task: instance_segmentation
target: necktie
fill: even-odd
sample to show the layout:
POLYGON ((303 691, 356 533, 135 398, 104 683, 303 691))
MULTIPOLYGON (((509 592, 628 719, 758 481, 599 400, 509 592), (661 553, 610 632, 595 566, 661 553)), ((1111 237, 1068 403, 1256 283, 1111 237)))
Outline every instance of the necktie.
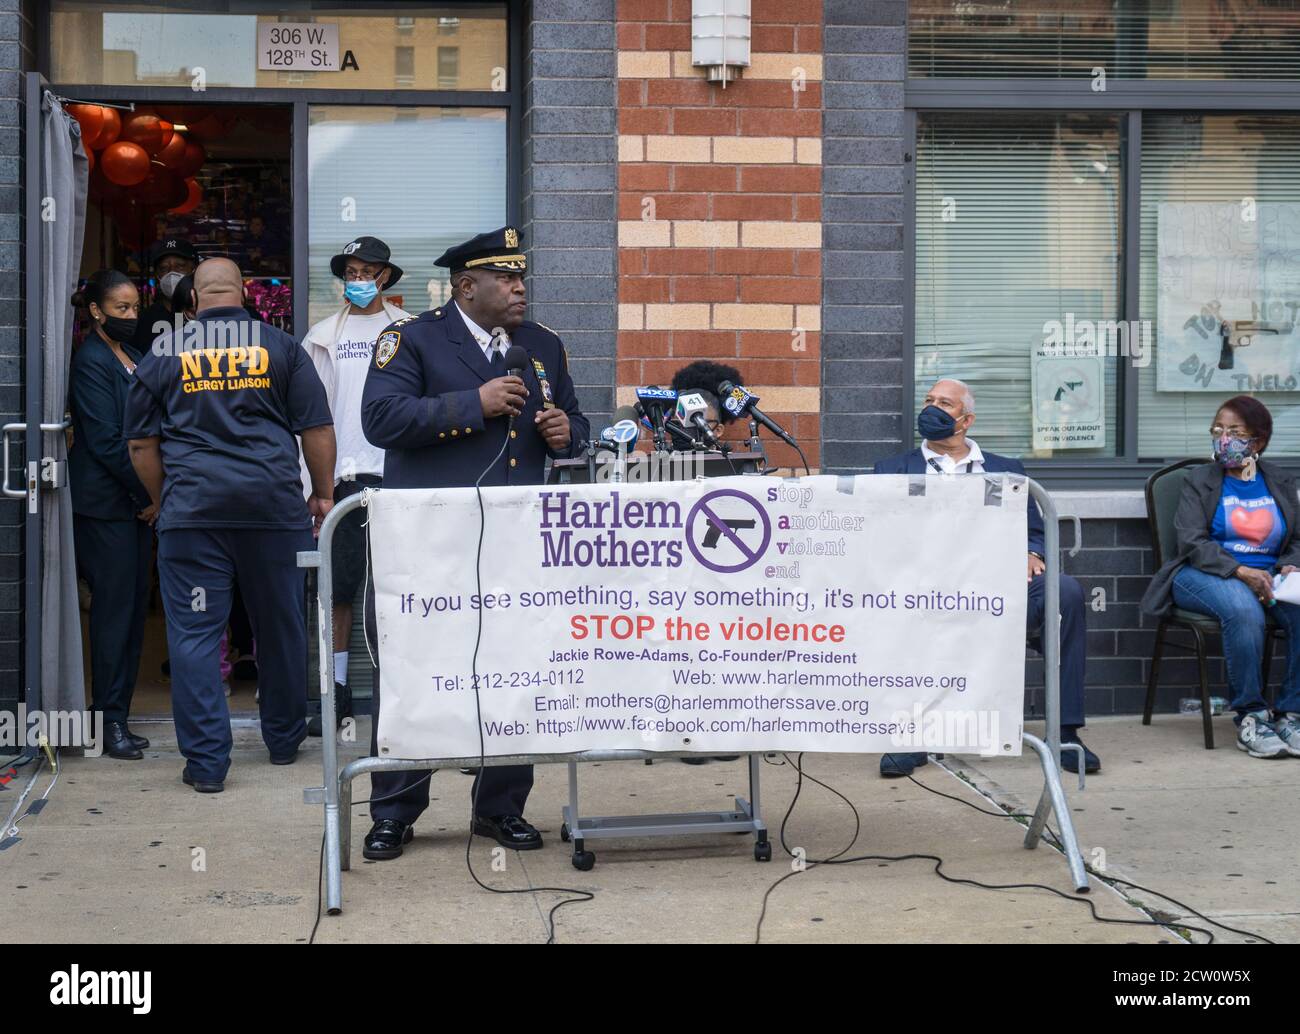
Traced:
POLYGON ((506 372, 503 352, 499 348, 494 348, 492 352, 491 361, 491 365, 495 376, 504 376, 506 372))

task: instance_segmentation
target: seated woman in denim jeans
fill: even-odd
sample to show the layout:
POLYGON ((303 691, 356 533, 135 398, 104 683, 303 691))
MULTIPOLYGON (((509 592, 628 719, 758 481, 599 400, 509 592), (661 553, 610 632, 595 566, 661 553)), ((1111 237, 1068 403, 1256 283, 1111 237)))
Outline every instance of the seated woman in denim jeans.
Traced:
POLYGON ((1300 755, 1300 606, 1273 599, 1273 573, 1290 574, 1300 565, 1300 507, 1295 480, 1274 464, 1258 459, 1269 443, 1274 423, 1266 405, 1248 396, 1236 396, 1220 406, 1211 428, 1214 462, 1194 470, 1184 484, 1175 519, 1178 552, 1158 571, 1141 604, 1148 613, 1164 617, 1176 606, 1215 617, 1221 624, 1224 654, 1238 729, 1237 747, 1260 759, 1300 755), (1287 666, 1277 710, 1270 715, 1261 686, 1266 608, 1286 630, 1287 666))

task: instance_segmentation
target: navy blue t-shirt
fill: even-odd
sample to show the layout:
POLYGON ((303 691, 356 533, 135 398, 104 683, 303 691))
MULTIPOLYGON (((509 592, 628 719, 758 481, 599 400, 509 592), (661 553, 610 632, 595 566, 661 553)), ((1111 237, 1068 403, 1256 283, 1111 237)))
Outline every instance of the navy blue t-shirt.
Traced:
POLYGON ((325 390, 306 350, 278 328, 254 320, 239 306, 205 310, 196 321, 159 337, 137 367, 125 406, 124 435, 128 440, 160 436, 165 477, 157 530, 200 527, 307 528, 311 523, 303 495, 296 435, 314 427, 333 424, 325 390))

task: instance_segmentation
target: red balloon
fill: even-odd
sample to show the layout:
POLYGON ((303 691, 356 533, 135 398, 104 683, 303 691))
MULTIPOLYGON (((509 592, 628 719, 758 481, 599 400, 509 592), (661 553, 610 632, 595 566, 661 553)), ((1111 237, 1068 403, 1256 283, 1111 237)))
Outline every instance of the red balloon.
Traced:
POLYGON ((86 155, 88 162, 88 171, 93 173, 96 163, 94 149, 86 149, 86 155))
POLYGON ((147 203, 166 210, 183 203, 188 197, 188 190, 184 179, 178 176, 171 170, 155 161, 151 165, 149 176, 139 187, 140 197, 147 203))
POLYGON ((150 162, 148 153, 140 145, 126 141, 118 141, 108 146, 101 156, 101 164, 106 178, 121 186, 132 186, 141 182, 148 176, 150 169, 150 162))
POLYGON ((162 121, 155 115, 138 113, 129 117, 123 124, 121 130, 121 139, 136 144, 142 148, 151 156, 161 151, 166 142, 162 121))
POLYGON ((97 105, 74 104, 68 106, 67 110, 76 120, 80 125, 84 149, 89 153, 94 147, 94 143, 104 128, 104 112, 108 110, 97 105))
POLYGON ((188 132, 192 138, 209 143, 226 135, 237 119, 233 117, 214 113, 206 116, 193 123, 187 123, 188 132))
POLYGON ((103 150, 119 139, 122 126, 122 120, 117 110, 110 107, 102 107, 102 128, 99 134, 92 143, 92 147, 96 150, 103 150))
POLYGON ((202 167, 206 161, 206 150, 202 145, 188 139, 185 144, 184 157, 171 166, 178 176, 187 178, 195 175, 202 167))
POLYGON ((175 133, 173 122, 161 119, 159 123, 163 133, 163 146, 159 150, 164 150, 174 137, 175 133))
POLYGON ((168 210, 173 214, 185 214, 193 210, 202 200, 202 189, 195 179, 190 178, 183 181, 187 188, 187 200, 180 205, 168 210))
POLYGON ((186 139, 180 132, 174 132, 169 141, 155 157, 156 161, 160 162, 175 171, 184 157, 186 149, 186 139))

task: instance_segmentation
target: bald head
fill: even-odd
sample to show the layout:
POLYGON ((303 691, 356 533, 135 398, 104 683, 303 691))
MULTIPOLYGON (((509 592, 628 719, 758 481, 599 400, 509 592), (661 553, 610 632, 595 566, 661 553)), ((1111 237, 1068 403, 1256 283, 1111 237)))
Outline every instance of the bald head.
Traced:
POLYGON ((210 258, 199 264, 194 273, 194 287, 197 298, 197 311, 226 306, 240 306, 243 302, 243 287, 241 273, 236 263, 226 258, 210 258))
POLYGON ((937 380, 926 398, 943 399, 960 407, 954 415, 969 413, 973 414, 975 410, 973 394, 965 382, 952 378, 937 380))

